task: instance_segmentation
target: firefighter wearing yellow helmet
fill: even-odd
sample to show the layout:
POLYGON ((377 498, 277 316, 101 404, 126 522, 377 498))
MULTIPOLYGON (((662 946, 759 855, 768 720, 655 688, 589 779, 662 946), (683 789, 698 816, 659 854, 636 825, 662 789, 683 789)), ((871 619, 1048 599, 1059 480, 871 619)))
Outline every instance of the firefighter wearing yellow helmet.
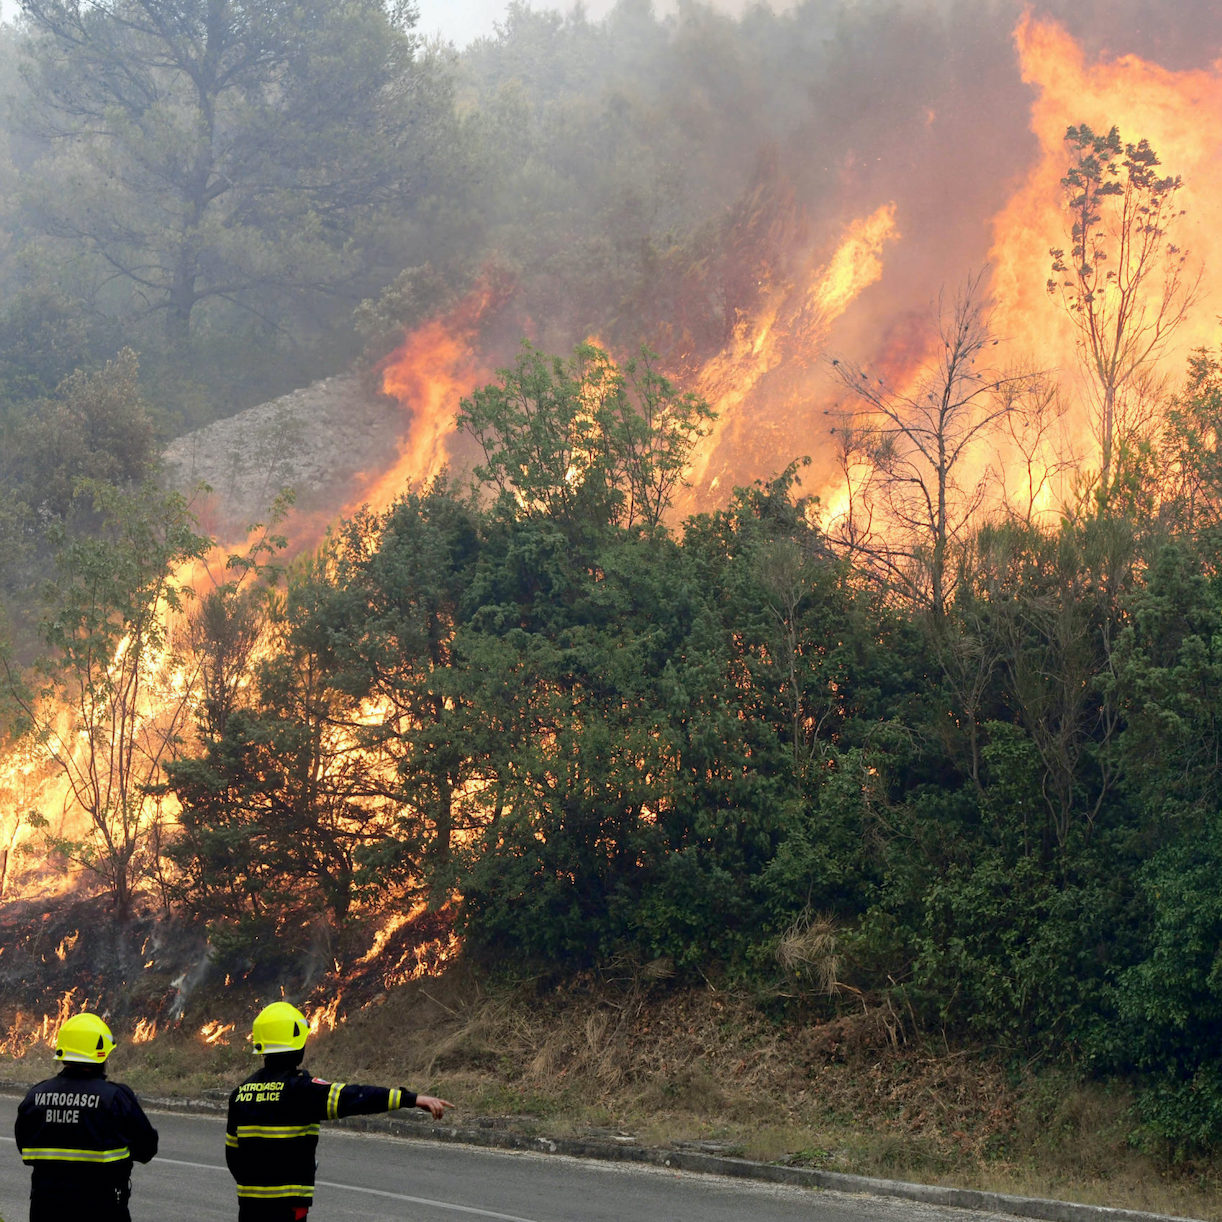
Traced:
POLYGON ((251 1036, 253 1047, 263 1058, 263 1065, 232 1091, 229 1101, 226 1134, 226 1161, 237 1186, 240 1222, 300 1222, 306 1218, 314 1195, 316 1150, 321 1122, 352 1115, 379 1113, 418 1106, 440 1120, 451 1103, 401 1087, 392 1088, 338 1083, 314 1077, 301 1067, 310 1027, 299 1009, 283 1001, 267 1005, 253 1021, 251 1036))
POLYGON ((158 1135, 129 1087, 107 1080, 105 1064, 116 1043, 108 1026, 98 1015, 86 1012, 70 1017, 61 1025, 56 1035, 55 1058, 62 1065, 57 1075, 32 1087, 18 1108, 14 1137, 23 1161, 32 1168, 29 1222, 61 1222, 79 1217, 94 1222, 131 1222, 128 1207, 132 1161, 148 1163, 157 1152, 158 1135))

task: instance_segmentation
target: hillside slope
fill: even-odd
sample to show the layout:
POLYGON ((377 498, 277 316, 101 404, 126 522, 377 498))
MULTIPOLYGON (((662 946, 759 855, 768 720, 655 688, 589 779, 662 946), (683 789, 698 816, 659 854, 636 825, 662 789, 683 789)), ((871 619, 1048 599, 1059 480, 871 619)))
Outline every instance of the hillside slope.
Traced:
POLYGON ((840 1013, 825 1000, 754 996, 715 982, 679 984, 661 965, 621 965, 614 974, 512 981, 491 979, 458 959, 431 959, 447 931, 436 914, 413 926, 350 931, 341 944, 322 936, 316 952, 266 969, 228 970, 211 961, 197 930, 149 912, 127 926, 116 926, 95 901, 50 909, 9 905, 0 918, 0 1080, 28 1085, 48 1072, 50 1039, 63 1015, 88 1006, 105 1014, 119 1039, 113 1074, 146 1095, 220 1098, 250 1069, 249 1022, 261 1005, 284 994, 304 1007, 316 1026, 307 1065, 339 1080, 401 1082, 440 1094, 458 1104, 455 1123, 537 1136, 587 1138, 691 1149, 846 1172, 1222 1220, 1218 1168, 1200 1163, 1171 1172, 1132 1146, 1133 1120, 1125 1090, 1082 1084, 1069 1073, 1016 1065, 994 1050, 952 1046, 917 1030, 890 1003, 857 1001, 840 1013))

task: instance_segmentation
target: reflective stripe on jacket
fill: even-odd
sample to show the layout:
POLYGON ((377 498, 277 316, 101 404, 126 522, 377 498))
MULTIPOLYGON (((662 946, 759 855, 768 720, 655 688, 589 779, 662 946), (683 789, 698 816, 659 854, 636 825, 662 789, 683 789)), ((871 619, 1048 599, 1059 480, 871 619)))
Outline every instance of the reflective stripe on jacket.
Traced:
POLYGON ((301 1068, 287 1073, 264 1067, 234 1089, 230 1096, 226 1134, 226 1162, 236 1183, 239 1199, 279 1200, 292 1205, 309 1205, 314 1198, 315 1158, 321 1122, 353 1115, 379 1113, 416 1105, 416 1093, 406 1089, 333 1083, 313 1078, 301 1068))
POLYGON ((124 1213, 132 1161, 149 1162, 157 1152, 158 1136, 129 1087, 108 1081, 100 1067, 67 1064, 57 1076, 32 1086, 19 1106, 13 1133, 23 1161, 32 1168, 31 1203, 35 1209, 60 1215, 111 1216, 108 1211, 117 1205, 124 1213))

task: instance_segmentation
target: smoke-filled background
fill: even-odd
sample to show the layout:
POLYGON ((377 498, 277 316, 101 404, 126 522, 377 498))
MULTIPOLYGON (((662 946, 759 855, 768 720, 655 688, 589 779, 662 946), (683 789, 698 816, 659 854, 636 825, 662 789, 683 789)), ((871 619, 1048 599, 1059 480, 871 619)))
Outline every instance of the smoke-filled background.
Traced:
POLYGON ((469 368, 433 367, 417 345, 392 363, 391 379, 456 380, 448 400, 510 358, 518 335, 558 352, 591 335, 622 356, 647 342, 684 386, 710 399, 722 417, 697 459, 688 509, 718 505, 734 484, 769 476, 803 454, 815 460, 807 483, 830 497, 835 474, 824 412, 837 403, 828 363, 832 355, 878 367, 900 381, 931 356, 938 313, 969 278, 983 270, 1005 363, 1043 370, 1061 383, 1074 436, 1086 444, 1085 398, 1066 311, 1046 290, 1052 248, 1070 244, 1061 181, 1069 163, 1062 138, 1071 123, 1151 141, 1167 172, 1184 177, 1183 216, 1174 236, 1206 279, 1196 311, 1163 357, 1163 372, 1174 380, 1192 347, 1213 344, 1219 307, 1207 287, 1215 256, 1215 173, 1221 136, 1215 62, 1222 51, 1222 16, 1210 5, 931 3, 800 4, 769 7, 685 6, 678 14, 630 1, 581 16, 509 10, 496 38, 475 41, 460 58, 460 96, 488 113, 520 106, 531 134, 525 147, 502 146, 508 176, 495 197, 482 201, 482 242, 506 275, 497 308, 462 329, 469 368))
MULTIPOLYGON (((559 354, 592 337, 623 359, 647 343, 682 386, 708 398, 721 415, 718 431, 697 457, 690 508, 717 505, 735 483, 768 475, 807 454, 816 491, 832 478, 823 410, 836 405, 829 358, 865 362, 899 379, 929 356, 938 308, 985 268, 1007 363, 1028 363, 1061 379, 1072 416, 1077 366, 1066 312, 1045 292, 1050 248, 1068 245, 1060 180, 1066 171, 1065 127, 1080 123, 1154 145, 1168 173, 1183 175, 1185 215, 1174 237, 1211 276, 1219 134, 1216 62, 1222 51, 1222 16, 1210 4, 1019 3, 1015 0, 852 0, 768 5, 601 3, 582 6, 419 4, 415 69, 396 115, 406 126, 386 148, 396 186, 378 199, 375 228, 323 235, 328 266, 302 291, 293 253, 239 293, 218 294, 194 314, 184 347, 147 330, 149 290, 136 279, 121 297, 109 262, 71 236, 94 222, 45 212, 73 192, 29 192, 45 165, 37 132, 13 139, 10 197, 23 199, 8 246, 7 298, 47 291, 22 282, 32 269, 90 307, 76 356, 100 361, 125 342, 141 353, 143 377, 163 409, 162 434, 177 434, 349 367, 363 344, 368 362, 392 356, 385 387, 407 407, 403 446, 412 453, 387 481, 424 478, 451 454, 442 441, 460 396, 512 358, 522 337, 559 354), (22 239, 42 227, 47 234, 23 250, 22 239)), ((1162 365, 1175 378, 1190 348, 1215 340, 1208 290, 1162 365)), ((66 350, 55 370, 35 370, 47 386, 74 366, 66 350)), ((47 324, 23 307, 16 324, 47 324)), ((272 217, 271 241, 282 246, 283 225, 272 217)), ((207 231, 222 236, 238 210, 207 231)))

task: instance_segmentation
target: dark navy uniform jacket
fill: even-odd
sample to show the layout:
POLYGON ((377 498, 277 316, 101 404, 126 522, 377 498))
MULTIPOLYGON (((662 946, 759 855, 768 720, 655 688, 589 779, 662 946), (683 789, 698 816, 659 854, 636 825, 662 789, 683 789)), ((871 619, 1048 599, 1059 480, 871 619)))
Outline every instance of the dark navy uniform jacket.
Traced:
POLYGON ((229 1102, 226 1135, 226 1161, 237 1186, 238 1198, 243 1201, 273 1201, 296 1207, 310 1206, 314 1193, 317 1144, 321 1121, 353 1115, 378 1113, 416 1106, 416 1093, 407 1089, 334 1083, 311 1077, 307 1071, 296 1068, 287 1070, 266 1065, 233 1090, 229 1102))
POLYGON ((145 1115, 130 1087, 106 1080, 102 1067, 66 1063, 58 1075, 31 1088, 18 1108, 14 1134, 23 1161, 32 1167, 31 1218, 68 1219, 79 1217, 108 1222, 115 1218, 126 1222, 132 1160, 147 1164, 158 1149, 158 1134, 145 1115))

